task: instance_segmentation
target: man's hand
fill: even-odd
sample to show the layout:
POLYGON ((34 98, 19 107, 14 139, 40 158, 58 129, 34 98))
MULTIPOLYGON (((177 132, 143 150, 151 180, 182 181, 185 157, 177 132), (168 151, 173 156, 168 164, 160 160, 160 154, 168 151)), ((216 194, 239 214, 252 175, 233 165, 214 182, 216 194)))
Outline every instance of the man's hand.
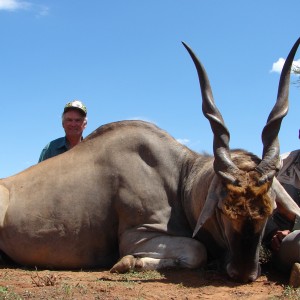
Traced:
POLYGON ((284 230, 282 231, 277 231, 273 236, 271 242, 271 249, 276 252, 279 251, 280 246, 282 241, 290 232, 290 230, 284 230))

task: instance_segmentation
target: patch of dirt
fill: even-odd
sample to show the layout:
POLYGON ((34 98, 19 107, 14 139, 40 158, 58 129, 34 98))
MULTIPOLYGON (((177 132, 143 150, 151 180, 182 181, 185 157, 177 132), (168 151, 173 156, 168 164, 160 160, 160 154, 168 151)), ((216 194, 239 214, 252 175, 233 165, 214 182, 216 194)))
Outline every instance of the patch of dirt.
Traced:
POLYGON ((136 299, 140 300, 153 299, 183 299, 187 300, 202 299, 251 299, 255 300, 262 299, 292 299, 282 297, 288 280, 274 270, 264 271, 262 276, 258 278, 255 282, 247 284, 239 284, 229 280, 225 274, 216 271, 208 270, 167 270, 159 272, 155 271, 139 272, 135 272, 124 274, 111 274, 108 270, 74 271, 65 271, 33 270, 8 267, 0 268, 0 299, 97 299, 116 299, 120 300, 136 299))

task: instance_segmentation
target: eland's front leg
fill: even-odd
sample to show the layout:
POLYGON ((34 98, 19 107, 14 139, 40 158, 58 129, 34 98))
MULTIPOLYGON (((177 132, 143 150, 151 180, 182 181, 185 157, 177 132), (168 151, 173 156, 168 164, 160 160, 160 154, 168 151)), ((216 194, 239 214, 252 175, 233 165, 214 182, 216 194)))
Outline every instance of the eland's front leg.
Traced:
MULTIPOLYGON (((131 245, 127 245, 124 250, 120 248, 122 257, 112 268, 110 271, 122 273, 132 270, 154 270, 168 268, 190 268, 190 269, 202 267, 207 262, 207 253, 204 245, 198 241, 191 238, 167 236, 159 236, 148 239, 143 239, 131 245)), ((120 244, 124 246, 124 243, 120 244)))

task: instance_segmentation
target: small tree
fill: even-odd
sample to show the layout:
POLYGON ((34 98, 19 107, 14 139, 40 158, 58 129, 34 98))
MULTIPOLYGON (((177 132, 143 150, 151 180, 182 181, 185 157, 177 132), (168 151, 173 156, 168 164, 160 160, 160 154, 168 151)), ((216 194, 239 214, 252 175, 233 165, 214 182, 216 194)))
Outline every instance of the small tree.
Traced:
POLYGON ((292 69, 293 73, 297 75, 297 80, 293 83, 300 87, 300 67, 295 65, 294 65, 292 69))

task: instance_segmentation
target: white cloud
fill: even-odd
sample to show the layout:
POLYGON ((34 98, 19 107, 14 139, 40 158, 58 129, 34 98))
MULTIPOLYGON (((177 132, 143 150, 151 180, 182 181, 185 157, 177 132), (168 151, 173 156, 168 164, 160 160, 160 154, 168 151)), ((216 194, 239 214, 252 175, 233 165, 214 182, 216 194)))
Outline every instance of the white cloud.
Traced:
POLYGON ((29 7, 30 5, 30 3, 28 2, 17 0, 0 0, 0 10, 7 10, 12 11, 20 9, 25 9, 29 7))
POLYGON ((0 11, 3 10, 10 11, 25 10, 29 10, 34 13, 37 17, 41 17, 45 16, 49 14, 49 7, 42 5, 35 5, 29 2, 30 1, 14 0, 0 0, 0 11))
MULTIPOLYGON (((283 58, 279 58, 277 62, 273 63, 272 68, 270 72, 272 72, 281 73, 283 66, 285 62, 285 59, 283 58)), ((299 60, 293 61, 293 66, 299 68, 300 68, 300 58, 299 60)))
POLYGON ((296 69, 300 69, 300 59, 293 62, 293 67, 298 68, 296 69))
POLYGON ((127 120, 140 120, 152 123, 157 125, 157 123, 151 120, 146 117, 138 116, 129 118, 125 119, 127 120))
POLYGON ((185 139, 176 139, 178 142, 184 145, 187 145, 190 141, 191 140, 185 139))
POLYGON ((48 15, 49 11, 49 8, 45 6, 41 6, 39 10, 39 14, 40 16, 44 16, 48 15))
POLYGON ((273 63, 272 68, 270 72, 273 72, 280 73, 283 67, 285 60, 286 59, 280 58, 279 58, 277 62, 273 63))

